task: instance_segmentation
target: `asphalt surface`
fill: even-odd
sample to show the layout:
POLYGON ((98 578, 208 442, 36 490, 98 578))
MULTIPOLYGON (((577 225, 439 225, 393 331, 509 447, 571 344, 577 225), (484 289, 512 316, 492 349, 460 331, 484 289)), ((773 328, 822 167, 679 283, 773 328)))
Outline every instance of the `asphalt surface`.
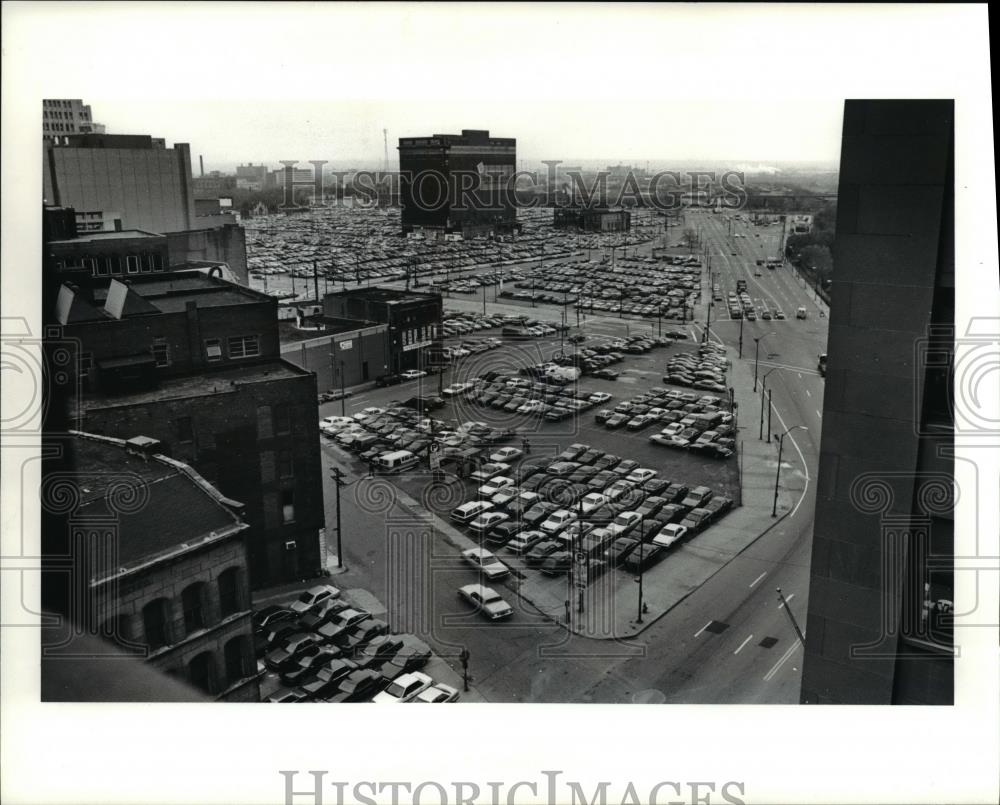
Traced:
MULTIPOLYGON (((816 467, 821 423, 823 382, 815 372, 816 354, 825 351, 826 323, 812 293, 787 267, 754 276, 756 259, 777 254, 780 228, 733 224, 746 238, 731 238, 725 216, 692 212, 687 225, 700 227, 715 278, 725 293, 739 277, 747 280, 751 295, 783 308, 789 320, 743 322, 743 358, 753 366, 755 337, 761 337, 758 367, 773 395, 775 436, 792 425, 805 424, 809 431, 796 430, 784 439, 783 472, 805 475, 804 491, 790 513, 635 640, 620 642, 576 637, 519 602, 514 582, 507 588, 493 584, 516 609, 511 620, 492 624, 472 615, 456 595, 457 587, 475 581, 475 573, 461 563, 460 551, 423 511, 426 505, 442 512, 467 499, 468 489, 421 484, 419 478, 408 478, 401 488, 417 494, 387 495, 388 483, 367 481, 360 465, 344 464, 357 480, 343 491, 343 561, 349 568, 337 585, 369 589, 385 606, 393 628, 422 635, 455 668, 461 646, 469 647, 474 684, 485 699, 495 701, 582 702, 796 703, 800 683, 801 651, 792 625, 774 590, 780 586, 800 627, 805 623, 816 467), (793 319, 798 306, 810 309, 807 321, 793 319)), ((728 472, 721 463, 651 447, 646 440, 652 429, 635 434, 592 426, 592 410, 578 432, 559 422, 536 427, 531 457, 577 440, 659 469, 661 477, 717 486, 728 472)), ((670 354, 696 346, 692 343, 654 351, 614 367, 625 370, 617 382, 583 379, 581 387, 615 394, 614 403, 653 385, 662 385, 658 369, 670 354)), ((438 379, 432 376, 400 386, 360 392, 344 403, 348 413, 421 393, 437 393, 438 379)), ((655 329, 657 321, 587 317, 582 326, 592 338, 655 329)), ((502 361, 545 360, 561 345, 558 336, 524 343, 502 361)), ((738 347, 740 321, 729 321, 724 304, 713 308, 711 339, 738 347)), ((479 354, 463 369, 449 371, 442 380, 445 386, 466 371, 476 376, 501 358, 497 350, 479 354)), ((494 412, 464 403, 437 413, 438 418, 485 420, 494 412)), ((699 338, 707 313, 702 303, 688 331, 699 338)), ((535 317, 558 322, 559 308, 538 305, 535 317)), ((332 482, 326 492, 328 525, 337 519, 332 482)), ((445 307, 479 308, 481 300, 451 298, 445 307)), ((757 422, 741 421, 741 438, 757 438, 757 422)), ((325 446, 324 461, 344 463, 344 452, 325 446)), ((340 402, 323 404, 320 415, 340 414, 340 402)), ((711 279, 706 265, 704 301, 710 298, 711 279)), ((635 248, 639 255, 648 254, 653 242, 635 248)), ((510 308, 488 301, 489 311, 510 308)), ((491 335, 486 330, 467 338, 491 335)))

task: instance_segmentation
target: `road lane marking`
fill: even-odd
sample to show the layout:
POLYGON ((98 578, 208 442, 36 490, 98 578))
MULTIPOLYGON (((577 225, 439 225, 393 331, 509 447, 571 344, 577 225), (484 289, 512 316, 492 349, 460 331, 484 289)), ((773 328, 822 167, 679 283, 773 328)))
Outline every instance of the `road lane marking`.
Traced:
POLYGON ((806 391, 807 396, 811 397, 812 396, 810 391, 807 388, 806 391))
POLYGON ((785 601, 784 602, 779 604, 777 608, 783 608, 784 604, 786 602, 789 602, 795 597, 795 593, 793 593, 785 597, 785 601))
POLYGON ((711 625, 713 621, 710 620, 710 621, 703 626, 697 633, 695 633, 694 637, 698 637, 699 636, 711 625))
POLYGON ((799 379, 802 379, 802 375, 801 373, 797 373, 799 379))
POLYGON ((759 575, 748 587, 752 588, 764 578, 767 574, 766 570, 759 575))
POLYGON ((800 645, 799 641, 796 640, 779 660, 775 664, 764 677, 764 681, 769 681, 789 658, 792 654, 800 645))
POLYGON ((745 646, 753 637, 752 633, 746 638, 734 652, 734 655, 739 653, 745 646))
POLYGON ((818 418, 822 419, 822 415, 820 411, 818 410, 815 411, 815 412, 818 418))

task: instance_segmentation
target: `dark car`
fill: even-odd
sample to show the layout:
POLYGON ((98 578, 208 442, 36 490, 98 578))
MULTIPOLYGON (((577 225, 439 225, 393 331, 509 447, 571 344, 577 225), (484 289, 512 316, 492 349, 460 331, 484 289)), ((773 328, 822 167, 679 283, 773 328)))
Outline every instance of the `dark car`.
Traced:
POLYGON ((687 512, 687 508, 677 503, 664 505, 658 514, 658 518, 668 523, 679 523, 683 518, 687 512))
POLYGON ((360 668, 378 667, 401 650, 404 646, 404 640, 388 635, 382 635, 373 639, 366 645, 355 653, 354 659, 360 668))
POLYGON ((617 413, 609 417, 604 423, 607 428, 613 430, 619 429, 627 424, 630 418, 627 414, 617 413))
POLYGON ((320 699, 329 694, 335 692, 340 682, 357 669, 357 665, 349 659, 339 658, 319 667, 309 676, 301 680, 297 689, 305 701, 320 699))
POLYGON ((335 692, 323 700, 330 703, 357 702, 369 699, 381 691, 385 684, 380 672, 373 669, 359 669, 353 671, 342 679, 335 692))
POLYGON ((287 667, 281 674, 282 683, 289 686, 300 685, 303 680, 313 675, 320 668, 341 657, 340 650, 329 647, 324 647, 316 653, 303 655, 293 664, 287 667))
POLYGON ((632 551, 639 545, 639 541, 631 537, 624 536, 616 538, 605 554, 607 561, 611 566, 616 567, 623 563, 632 551))
POLYGON ((616 380, 620 376, 620 372, 611 369, 603 368, 604 369, 599 369, 592 373, 593 377, 609 380, 616 380))
POLYGON ((640 467, 637 461, 629 459, 625 459, 618 464, 614 469, 613 472, 620 476, 626 476, 634 470, 640 467))
POLYGON ((293 667, 301 657, 313 655, 321 651, 321 643, 315 634, 299 633, 289 637, 265 656, 265 664, 272 671, 282 672, 293 667))
POLYGON ((593 466, 599 470, 599 471, 610 470, 617 466, 621 459, 619 456, 612 454, 605 454, 594 462, 593 466))
POLYGON ((539 501, 526 512, 522 516, 522 521, 529 526, 535 527, 548 518, 548 516, 559 508, 557 505, 543 501, 539 501))
POLYGON ((603 409, 598 411, 595 415, 595 421, 599 424, 606 424, 607 420, 611 417, 615 415, 611 409, 603 409))
POLYGON ((731 509, 734 502, 729 497, 715 495, 702 507, 710 512, 713 520, 718 519, 731 509))
POLYGON ((579 455, 575 460, 581 465, 591 465, 599 459, 603 454, 603 452, 595 448, 590 448, 579 455))
POLYGON ((499 524, 490 530, 485 537, 486 541, 495 544, 505 544, 517 534, 525 528, 525 524, 515 521, 508 521, 499 524))
POLYGON ((540 564, 550 555, 560 550, 564 547, 564 543, 559 540, 548 539, 538 543, 527 552, 524 557, 526 564, 531 566, 540 564))
POLYGON ((358 649, 377 637, 388 633, 389 629, 388 624, 380 619, 369 619, 360 622, 349 628, 339 636, 335 642, 349 652, 353 653, 358 649))
POLYGON ((376 377, 375 384, 378 387, 384 387, 401 384, 403 378, 398 374, 386 374, 376 377))
POLYGON ((670 483, 668 480, 660 478, 651 478, 641 484, 641 489, 651 496, 660 496, 663 491, 668 488, 670 483))
POLYGON ((666 504, 666 499, 656 496, 650 496, 636 511, 645 518, 654 518, 666 504))
POLYGON ((550 575, 559 575, 568 571, 572 565, 573 557, 568 551, 562 550, 552 553, 543 560, 541 567, 541 572, 550 575))
POLYGON ((349 608, 335 614, 332 618, 316 630, 316 635, 325 643, 341 643, 346 639, 346 635, 351 628, 364 621, 371 619, 370 613, 349 608))
POLYGON ((252 617, 253 630, 255 636, 262 637, 269 631, 273 630, 273 627, 279 623, 296 619, 296 613, 292 610, 285 607, 274 605, 270 605, 258 610, 254 611, 252 617))
POLYGON ((328 622, 336 615, 349 607, 348 603, 340 599, 327 599, 312 607, 299 618, 299 624, 304 630, 314 631, 324 624, 328 622))
POLYGON ((382 664, 380 671, 385 681, 391 681, 402 674, 416 670, 426 665, 431 656, 431 650, 427 645, 421 642, 417 642, 405 646, 396 653, 389 661, 382 664))
POLYGON ((661 546, 642 544, 627 555, 622 565, 626 571, 633 572, 638 572, 646 569, 663 558, 666 554, 667 549, 661 546))
POLYGON ((688 487, 677 483, 675 483, 670 485, 667 489, 662 492, 660 496, 664 498, 671 503, 676 503, 684 499, 687 495, 689 491, 688 487))

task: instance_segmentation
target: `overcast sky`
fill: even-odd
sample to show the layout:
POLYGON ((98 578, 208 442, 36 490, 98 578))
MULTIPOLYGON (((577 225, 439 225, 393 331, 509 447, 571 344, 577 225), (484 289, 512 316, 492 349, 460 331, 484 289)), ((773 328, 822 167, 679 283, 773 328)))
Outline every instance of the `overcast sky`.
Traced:
MULTIPOLYGON (((253 161, 328 159, 335 168, 382 160, 382 128, 388 130, 391 163, 398 137, 481 128, 518 140, 518 159, 601 160, 668 165, 687 160, 716 160, 747 166, 803 161, 837 166, 844 97, 893 96, 894 80, 910 87, 921 78, 912 63, 900 63, 884 45, 894 10, 804 6, 646 5, 287 5, 245 4, 82 4, 44 4, 14 23, 26 25, 29 33, 7 41, 34 44, 24 56, 38 63, 25 84, 41 98, 83 98, 110 133, 146 133, 191 145, 194 162, 202 154, 207 170, 253 161), (853 60, 848 55, 865 51, 886 56, 853 60)), ((902 7, 909 22, 907 42, 914 52, 933 53, 928 44, 947 34, 935 15, 902 7)))

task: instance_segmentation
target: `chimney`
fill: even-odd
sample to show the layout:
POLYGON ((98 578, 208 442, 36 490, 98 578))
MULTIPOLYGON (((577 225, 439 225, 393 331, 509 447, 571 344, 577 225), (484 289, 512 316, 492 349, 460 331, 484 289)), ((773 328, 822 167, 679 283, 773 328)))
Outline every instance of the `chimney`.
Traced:
POLYGON ((201 155, 199 156, 200 168, 200 177, 204 178, 204 169, 203 156, 201 155))

